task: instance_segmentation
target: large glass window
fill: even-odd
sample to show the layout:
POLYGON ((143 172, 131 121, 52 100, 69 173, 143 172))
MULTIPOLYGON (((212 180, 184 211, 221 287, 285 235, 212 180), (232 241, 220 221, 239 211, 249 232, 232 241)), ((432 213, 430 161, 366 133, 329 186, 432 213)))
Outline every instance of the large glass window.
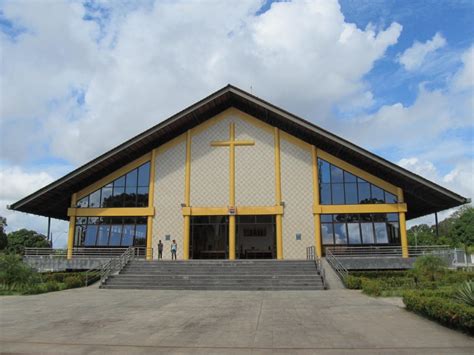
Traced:
POLYGON ((75 247, 117 247, 140 246, 146 246, 147 222, 146 217, 80 217, 76 219, 76 227, 74 243, 75 247))
POLYGON ((150 163, 148 162, 118 178, 110 183, 95 191, 79 200, 76 206, 80 208, 96 208, 119 207, 144 207, 148 206, 149 181, 150 175, 150 163))
POLYGON ((392 213, 386 214, 380 213, 378 214, 321 214, 321 232, 323 245, 359 245, 363 244, 366 245, 381 244, 400 245, 400 239, 398 213, 392 213))
POLYGON ((318 159, 319 175, 320 203, 324 205, 362 204, 385 203, 397 203, 397 197, 394 195, 338 167, 333 165, 322 159, 318 159))

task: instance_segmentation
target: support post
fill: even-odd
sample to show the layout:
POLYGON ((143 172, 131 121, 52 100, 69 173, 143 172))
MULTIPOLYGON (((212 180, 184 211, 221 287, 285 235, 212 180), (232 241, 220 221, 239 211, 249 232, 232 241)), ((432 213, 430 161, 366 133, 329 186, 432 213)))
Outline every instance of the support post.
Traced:
MULTIPOLYGON (((148 200, 149 204, 149 207, 154 207, 154 187, 155 183, 156 161, 156 148, 152 150, 150 166, 150 173, 149 192, 149 196, 148 200)), ((153 216, 147 216, 147 231, 146 254, 146 260, 153 260, 153 216)))
MULTIPOLYGON (((312 168, 313 190, 313 206, 317 207, 320 205, 319 188, 319 173, 317 163, 318 153, 316 147, 312 145, 312 168)), ((322 257, 322 244, 321 233, 320 214, 315 212, 314 217, 314 234, 316 255, 318 258, 322 257)))
MULTIPOLYGON (((275 201, 277 206, 282 206, 281 180, 281 168, 280 145, 280 131, 276 126, 274 129, 274 144, 275 166, 275 201)), ((276 239, 277 257, 278 261, 283 259, 283 249, 282 226, 282 215, 276 215, 276 239)))
POLYGON ((436 231, 436 235, 439 239, 439 231, 438 216, 436 211, 435 213, 435 225, 436 231))
MULTIPOLYGON (((73 255, 74 240, 75 228, 76 216, 71 214, 70 219, 68 233, 67 255, 68 260, 72 259, 73 255)), ((71 207, 74 208, 76 207, 77 199, 77 194, 73 192, 71 199, 71 207)))
POLYGON ((48 217, 47 235, 47 237, 48 243, 49 241, 52 248, 51 228, 51 217, 48 217))
MULTIPOLYGON (((403 258, 409 258, 408 243, 406 225, 406 219, 405 212, 399 212, 399 219, 400 235, 401 239, 402 255, 403 258)), ((401 188, 397 188, 397 194, 399 204, 404 202, 404 196, 403 192, 401 188)))
POLYGON ((229 259, 234 261, 236 257, 235 253, 236 237, 236 216, 234 215, 230 215, 229 218, 229 259))
MULTIPOLYGON (((191 130, 186 131, 186 146, 185 169, 185 191, 184 202, 186 207, 190 207, 190 181, 191 167, 191 149, 192 139, 191 130)), ((189 260, 190 238, 190 215, 184 216, 183 247, 183 260, 189 260)))

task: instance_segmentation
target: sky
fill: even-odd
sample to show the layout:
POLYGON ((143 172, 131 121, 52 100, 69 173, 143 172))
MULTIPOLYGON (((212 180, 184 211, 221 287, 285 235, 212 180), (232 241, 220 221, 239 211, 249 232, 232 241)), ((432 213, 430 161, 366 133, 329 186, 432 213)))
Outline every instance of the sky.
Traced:
MULTIPOLYGON (((7 210, 6 206, 33 192, 229 83, 302 117, 395 163, 469 198, 474 196, 474 0, 340 0, 300 1, 220 0, 68 1, 4 1, 0 0, 0 215, 7 218, 7 231, 28 228, 46 234, 47 218, 7 210)), ((52 220, 54 247, 64 247, 67 237, 67 222, 52 220)), ((410 223, 433 223, 433 216, 427 216, 410 223)), ((440 213, 441 219, 453 211, 440 213)))

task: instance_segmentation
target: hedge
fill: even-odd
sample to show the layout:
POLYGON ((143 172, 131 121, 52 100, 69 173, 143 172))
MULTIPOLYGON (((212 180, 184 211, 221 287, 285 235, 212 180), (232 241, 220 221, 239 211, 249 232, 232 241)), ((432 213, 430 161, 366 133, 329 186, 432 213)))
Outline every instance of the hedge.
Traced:
POLYGON ((443 297, 439 295, 436 291, 431 293, 427 291, 418 292, 416 291, 408 291, 404 293, 403 301, 407 309, 421 315, 436 321, 451 328, 462 330, 470 334, 474 334, 474 307, 457 302, 445 296, 443 297))

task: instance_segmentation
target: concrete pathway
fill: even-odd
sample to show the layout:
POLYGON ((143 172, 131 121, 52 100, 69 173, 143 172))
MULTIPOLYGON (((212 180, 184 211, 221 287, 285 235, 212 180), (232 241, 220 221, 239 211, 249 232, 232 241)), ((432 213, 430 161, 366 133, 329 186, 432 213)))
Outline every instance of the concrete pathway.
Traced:
POLYGON ((33 296, 16 296, 0 297, 0 351, 4 353, 64 353, 99 354, 108 353, 121 354, 150 353, 211 354, 315 354, 473 354, 474 340, 466 335, 443 327, 409 312, 391 302, 365 296, 357 291, 343 290, 321 291, 263 291, 259 292, 231 291, 168 291, 104 290, 91 287, 85 289, 78 289, 33 296))

